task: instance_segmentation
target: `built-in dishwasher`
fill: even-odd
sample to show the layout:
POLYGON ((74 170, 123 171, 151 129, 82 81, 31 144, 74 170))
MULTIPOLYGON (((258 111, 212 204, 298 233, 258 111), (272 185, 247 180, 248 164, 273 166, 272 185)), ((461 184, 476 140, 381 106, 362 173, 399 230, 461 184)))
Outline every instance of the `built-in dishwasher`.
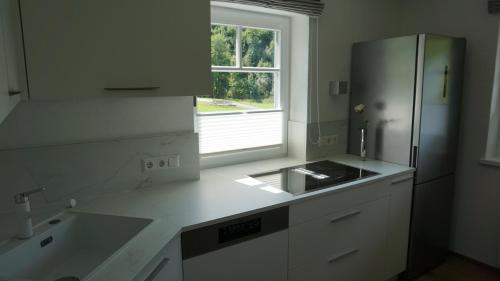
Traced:
POLYGON ((287 206, 275 209, 185 232, 182 235, 182 248, 184 281, 287 281, 288 233, 289 211, 287 206))

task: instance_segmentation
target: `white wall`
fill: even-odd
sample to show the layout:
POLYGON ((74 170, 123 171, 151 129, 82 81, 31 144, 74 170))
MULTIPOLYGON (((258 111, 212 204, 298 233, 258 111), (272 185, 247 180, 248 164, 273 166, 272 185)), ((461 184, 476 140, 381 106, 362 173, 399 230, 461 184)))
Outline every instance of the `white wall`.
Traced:
MULTIPOLYGON (((320 117, 320 121, 326 121, 343 120, 348 118, 348 95, 333 97, 329 97, 329 80, 344 80, 349 81, 350 75, 351 47, 354 42, 365 41, 397 35, 399 30, 399 14, 400 0, 392 0, 373 1, 367 0, 324 0, 326 7, 324 13, 319 19, 319 51, 320 61, 319 65, 320 117)), ((312 108, 316 112, 316 100, 313 95, 312 108)), ((313 113, 313 119, 317 117, 313 113)))
MULTIPOLYGON (((329 97, 329 81, 336 80, 344 80, 349 81, 350 75, 351 47, 353 43, 394 36, 399 34, 399 20, 401 4, 399 0, 382 0, 378 1, 368 0, 323 0, 325 7, 324 13, 319 19, 319 102, 317 102, 315 91, 315 81, 313 81, 313 93, 310 101, 311 105, 311 117, 309 121, 309 141, 307 154, 309 159, 340 153, 347 152, 347 122, 349 111, 349 95, 329 97), (320 147, 312 143, 317 139, 318 131, 317 104, 319 104, 320 115, 319 120, 321 127, 322 135, 338 134, 340 144, 330 147, 320 147)), ((312 71, 316 71, 315 64, 312 71)), ((311 26, 313 33, 315 27, 311 26)))
POLYGON ((468 41, 464 85, 457 177, 452 237, 452 249, 457 252, 494 266, 500 267, 500 258, 499 253, 500 243, 500 169, 480 165, 479 160, 484 154, 487 137, 496 50, 498 36, 499 15, 494 16, 487 13, 487 1, 467 0, 421 0, 417 1, 403 0, 405 14, 402 24, 406 33, 424 32, 445 34, 466 37, 468 41))

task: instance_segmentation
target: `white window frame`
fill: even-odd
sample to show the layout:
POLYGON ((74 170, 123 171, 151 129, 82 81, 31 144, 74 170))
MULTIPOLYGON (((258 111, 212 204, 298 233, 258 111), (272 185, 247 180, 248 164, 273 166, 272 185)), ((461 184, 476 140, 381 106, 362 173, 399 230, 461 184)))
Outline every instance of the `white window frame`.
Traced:
POLYGON ((496 63, 493 88, 492 95, 492 100, 490 114, 489 130, 488 135, 486 150, 484 158, 481 159, 481 163, 488 165, 499 166, 500 168, 500 32, 499 30, 498 38, 496 59, 496 63))
MULTIPOLYGON (((279 111, 283 113, 282 136, 283 143, 280 145, 265 147, 259 147, 241 150, 216 153, 204 155, 200 154, 200 164, 202 168, 208 168, 227 165, 273 158, 286 156, 288 148, 288 122, 289 118, 290 74, 290 32, 291 20, 289 17, 278 14, 266 13, 226 7, 224 4, 219 4, 212 2, 211 9, 211 24, 232 25, 253 28, 276 30, 280 30, 281 37, 279 41, 280 47, 275 49, 276 55, 280 55, 280 60, 275 60, 278 64, 271 68, 261 68, 243 67, 238 61, 236 66, 213 66, 212 71, 228 72, 232 71, 245 72, 270 72, 279 71, 279 77, 280 83, 275 83, 275 103, 278 109, 271 110, 253 111, 249 114, 259 114, 259 112, 268 112, 279 111)), ((246 114, 245 112, 224 112, 220 113, 197 113, 197 116, 209 115, 246 114)), ((240 38, 237 38, 237 42, 236 51, 241 53, 241 46, 240 38)), ((241 30, 238 30, 237 35, 239 36, 241 30)))

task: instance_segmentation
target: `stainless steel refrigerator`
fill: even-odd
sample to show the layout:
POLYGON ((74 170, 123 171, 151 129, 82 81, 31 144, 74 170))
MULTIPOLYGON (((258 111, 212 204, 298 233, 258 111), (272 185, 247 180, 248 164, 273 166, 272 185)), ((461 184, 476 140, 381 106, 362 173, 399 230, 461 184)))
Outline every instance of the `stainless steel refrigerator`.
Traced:
POLYGON ((462 38, 456 38, 426 34, 421 34, 353 44, 352 55, 349 144, 349 153, 360 155, 360 127, 364 119, 368 120, 367 139, 367 157, 399 164, 416 167, 416 175, 414 188, 407 270, 404 275, 410 280, 426 272, 443 262, 448 253, 449 238, 457 144, 466 40, 462 38), (366 107, 365 113, 360 114, 354 111, 353 106, 363 103, 366 107))

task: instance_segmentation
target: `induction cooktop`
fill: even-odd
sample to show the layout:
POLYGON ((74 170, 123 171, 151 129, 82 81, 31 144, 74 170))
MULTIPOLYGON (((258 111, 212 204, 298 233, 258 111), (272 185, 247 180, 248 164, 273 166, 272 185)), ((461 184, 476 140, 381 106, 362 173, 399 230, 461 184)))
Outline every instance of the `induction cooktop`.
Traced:
POLYGON ((277 188, 294 195, 298 195, 317 190, 327 188, 361 179, 377 175, 378 173, 363 169, 353 167, 330 161, 325 160, 291 167, 283 168, 278 170, 252 175, 249 176, 276 188, 277 188))

